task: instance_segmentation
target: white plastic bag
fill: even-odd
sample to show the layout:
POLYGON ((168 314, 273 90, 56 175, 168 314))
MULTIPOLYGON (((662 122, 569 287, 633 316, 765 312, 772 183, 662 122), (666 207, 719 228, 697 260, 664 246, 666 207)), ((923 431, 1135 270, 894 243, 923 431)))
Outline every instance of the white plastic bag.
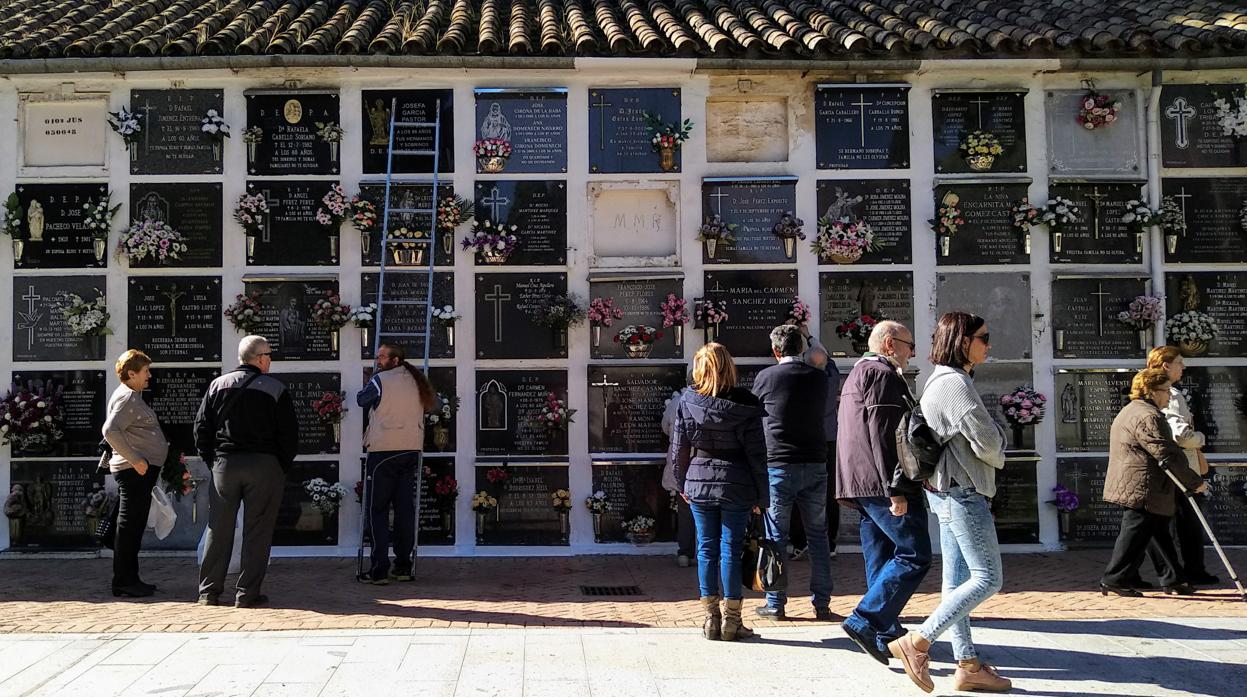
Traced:
MULTIPOLYGON (((241 567, 241 548, 243 533, 243 507, 240 505, 235 525, 233 544, 227 574, 239 574, 241 567)), ((208 530, 206 526, 197 547, 197 562, 202 566, 204 558, 208 530)))
POLYGON ((163 540, 171 533, 176 523, 177 515, 169 495, 162 487, 157 486, 152 489, 152 500, 146 526, 154 531, 157 538, 163 540))

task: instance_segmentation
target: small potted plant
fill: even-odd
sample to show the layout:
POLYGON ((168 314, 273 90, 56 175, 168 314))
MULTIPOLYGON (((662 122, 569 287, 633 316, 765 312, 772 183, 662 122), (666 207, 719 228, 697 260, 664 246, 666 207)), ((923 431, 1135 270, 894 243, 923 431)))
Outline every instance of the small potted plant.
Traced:
POLYGON ((616 334, 613 340, 623 346, 626 356, 631 359, 644 359, 649 357, 654 343, 663 337, 663 333, 655 327, 644 325, 628 325, 616 334))
POLYGON ((93 239, 96 262, 103 261, 108 247, 108 238, 111 226, 111 221, 117 211, 121 208, 121 204, 111 205, 111 194, 106 193, 99 198, 83 204, 84 218, 84 225, 89 231, 93 239))
POLYGON ((720 324, 724 322, 729 318, 726 300, 703 300, 696 303, 694 313, 695 325, 704 329, 704 343, 711 343, 716 340, 720 324))
POLYGON ((499 173, 503 171, 507 162, 513 151, 511 143, 507 140, 500 138, 486 138, 476 140, 473 147, 473 152, 477 159, 479 170, 484 173, 499 173))
POLYGON ((194 492, 197 487, 197 481, 192 477, 187 465, 187 458, 180 450, 171 447, 160 470, 160 476, 162 487, 165 491, 179 501, 184 497, 194 492))
POLYGON ((331 290, 326 290, 323 297, 312 304, 310 319, 311 323, 323 330, 328 334, 332 351, 337 352, 339 348, 339 331, 351 320, 352 312, 351 306, 342 303, 338 294, 331 290))
POLYGON ((113 330, 108 325, 110 315, 107 308, 106 297, 96 288, 96 297, 89 301, 74 293, 61 293, 58 298, 59 302, 58 308, 72 335, 76 337, 88 338, 96 342, 102 341, 102 337, 113 334, 113 330))
POLYGON ((208 139, 211 144, 214 162, 222 162, 222 148, 224 139, 230 137, 230 126, 215 108, 209 108, 201 121, 201 132, 204 138, 208 139))
POLYGON ((611 510, 611 504, 604 491, 599 490, 585 498, 585 505, 592 514, 594 538, 595 542, 601 542, 601 527, 603 515, 611 510))
POLYGON ((560 525, 560 532, 564 543, 568 542, 569 530, 569 523, 570 511, 572 504, 569 492, 565 489, 557 489, 551 493, 551 506, 558 516, 560 525))
POLYGON ((246 238, 246 251, 248 258, 254 257, 256 240, 263 232, 268 217, 269 209, 267 201, 263 194, 244 193, 240 195, 236 203, 233 214, 236 221, 243 227, 246 238))
POLYGON ((487 219, 475 223, 471 232, 461 242, 462 248, 466 250, 471 249, 475 255, 478 263, 497 264, 505 263, 518 246, 519 239, 517 235, 518 225, 496 225, 487 219))
POLYGON ((851 264, 860 260, 864 253, 877 248, 876 238, 870 225, 864 219, 852 220, 846 217, 835 220, 825 217, 818 219, 818 231, 811 245, 812 250, 822 262, 831 261, 838 264, 851 264))
POLYGON ((615 320, 622 319, 624 315, 623 310, 617 307, 613 299, 609 297, 592 298, 587 313, 587 317, 591 327, 592 346, 597 349, 600 345, 601 328, 612 326, 615 320))
POLYGON ((1004 150, 999 138, 990 132, 976 130, 967 135, 960 145, 959 149, 962 156, 966 161, 971 170, 978 172, 986 172, 992 169, 996 157, 1002 155, 1004 150))
POLYGON ((315 122, 316 134, 319 139, 329 145, 330 155, 330 160, 336 162, 339 158, 339 148, 344 135, 344 129, 336 122, 330 121, 328 122, 315 122))
POLYGON ((243 130, 243 140, 247 147, 248 157, 249 163, 255 163, 257 156, 257 152, 258 144, 263 141, 264 135, 263 129, 257 125, 243 130))
POLYGON ((668 293, 665 300, 660 305, 660 309, 663 315, 663 327, 672 329, 674 333, 674 342, 677 348, 683 347, 683 333, 684 327, 692 318, 686 300, 677 296, 673 293, 668 293))
POLYGON ((543 405, 537 414, 532 419, 535 426, 542 428, 549 432, 566 432, 570 424, 574 422, 574 416, 577 410, 569 407, 564 399, 559 398, 554 392, 548 392, 543 405))
POLYGON ((1090 80, 1083 81, 1086 92, 1081 100, 1076 122, 1087 130, 1103 129, 1115 122, 1122 107, 1122 103, 1109 95, 1100 93, 1095 90, 1094 82, 1090 80))
POLYGON ((551 329, 554 335, 555 345, 561 349, 567 349, 569 328, 577 326, 586 320, 587 314, 578 297, 572 294, 552 296, 543 302, 538 303, 528 311, 528 317, 533 324, 551 329))
POLYGON ((860 356, 865 354, 869 349, 868 344, 869 336, 878 322, 887 319, 880 312, 874 315, 864 314, 854 317, 846 318, 839 323, 836 329, 836 334, 841 338, 849 339, 853 351, 860 356))
POLYGON ((108 112, 108 122, 113 131, 122 137, 125 144, 130 153, 132 163, 137 162, 138 151, 135 146, 143 129, 143 114, 129 111, 124 105, 116 112, 108 112))
POLYGON ((1247 137, 1247 89, 1240 88, 1231 91, 1228 97, 1219 97, 1212 103, 1217 110, 1217 121, 1223 135, 1238 138, 1247 137))
POLYGON ((459 494, 458 483, 454 477, 448 474, 432 481, 432 487, 433 495, 440 515, 442 526, 446 533, 446 538, 453 537, 453 516, 455 504, 459 494))
POLYGON ((126 232, 122 235, 117 248, 117 255, 126 257, 133 264, 149 258, 161 265, 181 259, 180 254, 188 250, 182 235, 165 222, 158 220, 143 219, 134 221, 126 232))
POLYGON ((378 230, 379 216, 376 204, 362 195, 362 193, 357 193, 350 201, 351 223, 361 235, 361 255, 366 258, 370 252, 372 235, 378 230))
POLYGON ((1011 209, 1012 225, 1023 234, 1023 250, 1026 255, 1031 255, 1031 228, 1041 222, 1041 211, 1030 203, 1028 197, 1023 197, 1020 201, 1016 202, 1011 209))
POLYGON ((772 228, 772 234, 782 241, 785 257, 793 260, 795 253, 797 239, 805 240, 806 236, 803 230, 804 221, 789 212, 785 212, 780 219, 772 228))
POLYGON ((1187 310, 1168 319, 1165 326, 1169 343, 1178 347, 1184 357, 1195 357, 1206 353, 1210 344, 1219 334, 1219 328, 1212 316, 1197 310, 1187 310))
POLYGON ((999 401, 1004 418, 1012 425, 1013 435, 1013 444, 1017 449, 1022 447, 1024 433, 1023 428, 1036 425, 1041 422, 1044 415, 1047 398, 1041 393, 1035 391, 1031 385, 1021 385, 1010 393, 1000 396, 999 401))
POLYGON ((350 204, 341 185, 334 183, 322 198, 321 203, 315 214, 315 219, 328 235, 331 257, 336 259, 339 255, 339 229, 351 208, 350 204))
POLYGON ((654 527, 656 522, 654 518, 642 515, 638 515, 624 522, 622 526, 625 532, 628 541, 635 545, 646 545, 652 542, 654 538, 654 527))
POLYGON ((1143 202, 1138 200, 1129 200, 1125 205, 1125 210, 1121 217, 1121 221, 1136 234, 1136 249, 1138 253, 1144 252, 1144 242, 1147 231, 1157 225, 1160 217, 1160 212, 1151 208, 1143 202))
POLYGON ((376 313, 378 308, 376 303, 368 303, 357 307, 353 309, 349 318, 351 323, 361 331, 361 346, 366 350, 371 349, 372 345, 370 338, 370 331, 375 327, 376 313))
POLYGON ((453 348, 455 345, 455 324, 461 317, 456 311, 453 305, 448 304, 441 307, 433 307, 432 312, 433 320, 445 329, 447 338, 447 346, 453 348))
POLYGON ((326 391, 319 397, 311 401, 310 406, 315 412, 319 421, 324 424, 330 425, 332 429, 335 443, 341 443, 341 423, 347 410, 344 406, 344 397, 342 392, 332 391, 326 391))
POLYGON ((65 415, 60 394, 43 387, 36 387, 28 382, 24 388, 14 384, 0 404, 0 444, 12 446, 13 450, 31 454, 41 454, 48 453, 65 438, 65 415))
POLYGON ((259 330, 261 323, 260 317, 262 308, 260 301, 263 293, 257 289, 248 294, 238 294, 232 304, 224 310, 223 314, 231 323, 237 332, 244 335, 252 334, 259 330))
POLYGON ((643 112, 645 124, 651 138, 651 149, 660 154, 660 167, 665 172, 670 172, 676 170, 675 153, 690 136, 693 126, 692 120, 686 119, 678 123, 669 123, 662 120, 661 115, 643 112))
POLYGON ((1187 234, 1187 223, 1181 207, 1173 196, 1164 196, 1162 202, 1159 217, 1160 226, 1163 231, 1167 253, 1171 255, 1176 253, 1179 239, 1187 234))
POLYGON ((1080 500, 1077 494, 1068 489, 1063 485, 1059 484, 1052 488, 1054 499, 1046 501, 1058 510, 1059 530, 1060 536, 1063 540, 1070 534, 1070 521, 1072 513, 1080 507, 1080 500))
POLYGON ((9 235, 11 239, 14 261, 19 263, 23 257, 25 244, 29 232, 23 224, 25 211, 16 192, 12 192, 6 199, 4 207, 3 233, 9 235))
POLYGON ((342 502, 350 493, 346 486, 338 482, 331 484, 322 478, 318 477, 303 482, 303 489, 311 498, 311 506, 322 515, 325 529, 329 529, 334 524, 331 519, 338 511, 342 502))
POLYGON ((717 214, 707 219, 699 228, 696 239, 704 244, 706 254, 708 259, 714 259, 718 243, 731 244, 735 242, 733 231, 737 228, 735 224, 726 222, 717 214))
POLYGON ((1067 228, 1081 220, 1081 210, 1072 200, 1059 196, 1054 196, 1045 205, 1040 217, 1041 222, 1046 225, 1051 236, 1053 250, 1061 253, 1063 244, 1063 233, 1067 228))
POLYGON ((1152 331, 1155 325, 1163 316, 1163 300, 1159 297, 1144 295, 1134 297, 1127 309, 1117 314, 1116 319, 1123 324, 1131 327, 1137 331, 1140 349, 1146 352, 1152 347, 1152 331))
POLYGON ((497 499, 485 491, 481 491, 473 496, 471 507, 475 514, 476 534, 476 540, 478 544, 483 544, 488 514, 492 511, 497 511, 498 503, 497 499))
POLYGON ((459 398, 453 394, 445 394, 440 392, 436 394, 437 404, 435 409, 425 413, 425 424, 427 428, 431 429, 433 445, 437 452, 448 452, 450 444, 450 427, 459 408, 459 398))
POLYGON ((951 239, 965 222, 962 212, 958 207, 960 198, 955 192, 949 191, 943 197, 935 218, 928 221, 937 237, 941 256, 947 257, 950 252, 951 239))
POLYGON ((808 325, 812 318, 812 314, 810 306, 802 301, 799 297, 795 297, 786 318, 787 323, 797 326, 803 326, 808 325))
POLYGON ((465 222, 474 216, 474 202, 454 194, 450 194, 439 198, 437 214, 438 233, 441 239, 443 251, 447 256, 454 252, 454 237, 457 229, 465 222))

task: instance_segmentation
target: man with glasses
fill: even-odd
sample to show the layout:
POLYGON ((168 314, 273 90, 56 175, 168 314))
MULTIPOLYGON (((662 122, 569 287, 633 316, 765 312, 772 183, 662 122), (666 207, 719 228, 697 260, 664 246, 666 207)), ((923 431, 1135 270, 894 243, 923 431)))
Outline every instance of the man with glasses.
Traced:
POLYGON ((267 568, 285 477, 297 454, 297 422, 291 394, 280 380, 268 375, 272 364, 272 349, 264 336, 244 336, 238 347, 240 366, 212 381, 201 403, 195 421, 195 446, 211 473, 209 521, 204 555, 200 571, 199 604, 212 606, 219 605, 232 550, 239 507, 243 507, 243 541, 240 572, 236 586, 235 607, 244 608, 265 604, 268 598, 260 592, 267 568))
POLYGON ((882 321, 875 326, 869 338, 870 351, 859 360, 847 377, 841 394, 838 414, 837 497, 841 503, 858 509, 861 515, 860 534, 868 589, 853 612, 842 624, 843 630, 857 645, 881 663, 888 664, 887 643, 905 634, 897 618, 931 566, 932 553, 921 486, 905 477, 898 462, 896 432, 902 417, 915 403, 903 374, 917 348, 910 330, 898 322, 882 321))

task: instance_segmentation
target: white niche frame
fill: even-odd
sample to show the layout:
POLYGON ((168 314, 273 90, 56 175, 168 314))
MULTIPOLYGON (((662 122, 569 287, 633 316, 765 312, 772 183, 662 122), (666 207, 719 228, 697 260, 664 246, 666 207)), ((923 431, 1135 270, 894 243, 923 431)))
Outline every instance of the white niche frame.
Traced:
POLYGON ((589 263, 592 268, 604 269, 621 268, 672 268, 680 266, 680 252, 682 240, 680 206, 680 182, 676 180, 656 180, 640 181, 597 181, 589 183, 587 189, 587 204, 590 221, 589 230, 589 240, 590 248, 589 263), (664 193, 673 211, 672 219, 674 223, 674 253, 660 256, 597 256, 596 238, 598 231, 595 222, 600 219, 596 214, 599 199, 603 194, 622 191, 640 192, 653 191, 664 193))

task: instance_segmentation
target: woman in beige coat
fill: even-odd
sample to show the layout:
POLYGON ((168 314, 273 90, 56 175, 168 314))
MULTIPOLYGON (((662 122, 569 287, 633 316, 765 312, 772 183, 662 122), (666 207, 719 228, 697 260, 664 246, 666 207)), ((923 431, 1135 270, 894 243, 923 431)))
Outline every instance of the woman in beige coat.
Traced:
POLYGON ((1129 581, 1135 578, 1150 543, 1154 542, 1156 552, 1164 562, 1159 570, 1162 588, 1166 594, 1191 594, 1195 590, 1185 581, 1169 526, 1176 509, 1175 486, 1164 470, 1169 470, 1189 489, 1202 493, 1207 487, 1200 477, 1188 467, 1185 453, 1174 440, 1163 410, 1169 405, 1171 381, 1164 369, 1149 368, 1137 372, 1131 384, 1131 402, 1124 407, 1113 422, 1110 433, 1109 465, 1104 488, 1104 501, 1123 506, 1122 524, 1111 558, 1100 582, 1101 592, 1136 597, 1141 594, 1129 586, 1129 581))

